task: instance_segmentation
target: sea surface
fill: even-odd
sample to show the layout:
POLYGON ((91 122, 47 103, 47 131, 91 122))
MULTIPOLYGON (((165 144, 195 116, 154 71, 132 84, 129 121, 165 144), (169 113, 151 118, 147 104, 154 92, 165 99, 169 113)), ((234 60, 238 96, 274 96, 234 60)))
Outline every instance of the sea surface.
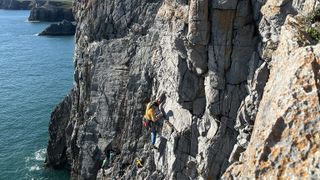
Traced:
POLYGON ((73 81, 73 65, 74 37, 45 37, 37 36, 49 23, 31 23, 26 20, 30 11, 12 11, 0 10, 0 180, 37 179, 69 179, 68 172, 63 170, 55 170, 43 168, 43 163, 45 159, 46 147, 48 139, 48 124, 51 112, 55 107, 71 89, 73 81))

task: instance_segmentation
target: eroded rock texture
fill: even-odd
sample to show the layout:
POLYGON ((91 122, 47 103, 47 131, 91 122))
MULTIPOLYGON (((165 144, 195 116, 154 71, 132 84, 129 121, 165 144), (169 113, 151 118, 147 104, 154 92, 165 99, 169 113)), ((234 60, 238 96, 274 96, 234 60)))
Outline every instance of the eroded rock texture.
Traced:
MULTIPOLYGON (((305 10, 308 2, 312 8, 316 8, 316 1, 280 1, 228 0, 220 1, 198 0, 113 0, 109 1, 97 0, 77 0, 74 9, 77 22, 74 85, 72 92, 57 109, 53 112, 49 129, 50 133, 47 162, 47 166, 71 166, 71 179, 105 179, 109 178, 140 179, 219 179, 232 162, 238 161, 241 153, 248 147, 247 153, 251 148, 249 144, 252 129, 262 123, 261 117, 268 119, 268 114, 274 112, 264 101, 273 101, 268 98, 268 83, 276 76, 275 72, 282 72, 281 68, 269 70, 277 59, 272 55, 277 48, 280 55, 279 38, 280 30, 288 14, 296 15, 305 10), (162 135, 157 137, 157 150, 150 148, 149 143, 150 135, 142 125, 142 119, 146 103, 163 93, 167 93, 164 108, 169 120, 175 128, 163 125, 162 135), (112 148, 116 153, 113 165, 104 173, 108 175, 103 177, 100 168, 106 152, 112 148), (140 169, 134 168, 134 160, 137 156, 142 159, 144 166, 140 169), (258 109, 265 107, 262 115, 258 109), (261 107, 258 106, 262 97, 261 107)), ((317 116, 315 100, 313 105, 306 105, 308 113, 317 116)), ((290 60, 292 47, 288 45, 287 54, 282 55, 284 59, 290 60)), ((308 41, 302 41, 294 45, 301 47, 308 45, 308 41)), ((277 115, 273 114, 269 122, 276 122, 277 115)), ((234 177, 233 169, 229 169, 230 175, 225 177, 234 177)), ((279 132, 287 121, 281 121, 279 132)), ((317 140, 310 140, 310 147, 317 140)), ((263 147, 257 136, 256 141, 263 147)), ((252 177, 256 177, 252 172, 248 172, 252 177)), ((320 121, 311 120, 314 124, 320 121)), ((316 64, 317 60, 309 60, 316 64)), ((271 98, 276 97, 270 93, 271 98)))
POLYGON ((49 1, 34 1, 31 10, 28 20, 31 21, 41 21, 56 22, 66 20, 70 21, 74 21, 74 18, 72 10, 72 2, 71 0, 67 0, 55 1, 47 0, 49 1))
POLYGON ((0 9, 4 9, 19 10, 27 10, 31 9, 33 2, 33 0, 20 0, 22 1, 14 0, 1 0, 0 3, 0 9))
POLYGON ((319 151, 320 145, 319 141, 320 135, 320 100, 319 94, 320 60, 319 58, 320 46, 314 46, 304 47, 308 42, 299 25, 300 23, 291 17, 288 17, 285 24, 282 28, 279 39, 279 45, 272 58, 270 76, 264 92, 256 118, 251 140, 247 150, 240 156, 240 161, 233 164, 224 175, 225 179, 236 178, 270 178, 275 179, 285 177, 291 179, 316 179, 320 178, 320 168, 319 170, 320 156, 319 151))
POLYGON ((64 20, 63 21, 56 24, 52 24, 45 29, 45 30, 38 34, 41 36, 67 36, 74 35, 75 33, 76 25, 70 21, 64 20))

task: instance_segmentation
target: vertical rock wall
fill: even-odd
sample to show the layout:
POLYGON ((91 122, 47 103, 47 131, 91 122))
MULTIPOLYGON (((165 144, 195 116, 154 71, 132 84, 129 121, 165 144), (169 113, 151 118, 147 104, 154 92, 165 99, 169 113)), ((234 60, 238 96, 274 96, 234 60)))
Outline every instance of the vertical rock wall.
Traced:
POLYGON ((28 18, 29 21, 41 21, 56 22, 66 20, 70 21, 74 21, 75 20, 73 15, 72 8, 72 1, 62 1, 64 0, 58 1, 53 1, 49 0, 47 1, 33 1, 33 2, 30 14, 28 18))
POLYGON ((120 178, 155 179, 215 179, 219 178, 229 165, 230 154, 234 149, 230 162, 237 161, 241 152, 247 147, 265 85, 269 75, 269 63, 272 59, 272 53, 278 45, 278 36, 287 14, 296 14, 305 9, 304 2, 292 2, 292 6, 288 6, 288 2, 280 2, 272 13, 261 16, 260 12, 269 12, 273 1, 230 0, 224 1, 192 0, 114 0, 110 1, 96 0, 76 0, 74 9, 77 22, 74 83, 74 87, 71 93, 53 112, 49 129, 50 135, 47 160, 47 166, 71 166, 71 179, 104 179, 108 177, 120 178), (151 148, 149 144, 150 135, 141 124, 146 103, 163 93, 167 93, 164 108, 169 120, 174 125, 174 132, 164 125, 161 135, 157 139, 157 150, 151 148), (102 177, 100 168, 106 152, 111 149, 116 150, 113 166, 106 171, 107 177, 102 177), (143 160, 144 167, 137 170, 134 166, 134 160, 137 156, 143 160))
POLYGON ((319 45, 306 48, 303 46, 310 44, 299 26, 300 22, 291 17, 288 17, 285 24, 282 28, 279 40, 279 45, 272 58, 270 77, 266 86, 264 94, 260 104, 259 111, 256 118, 251 140, 246 151, 240 156, 240 161, 233 164, 224 175, 224 179, 239 178, 270 178, 275 179, 279 178, 300 179, 319 179, 320 173, 318 166, 320 161, 319 146, 320 129, 319 92, 319 77, 320 73, 319 68, 320 61, 318 52, 320 52, 319 45), (278 72, 286 72, 284 74, 278 72))

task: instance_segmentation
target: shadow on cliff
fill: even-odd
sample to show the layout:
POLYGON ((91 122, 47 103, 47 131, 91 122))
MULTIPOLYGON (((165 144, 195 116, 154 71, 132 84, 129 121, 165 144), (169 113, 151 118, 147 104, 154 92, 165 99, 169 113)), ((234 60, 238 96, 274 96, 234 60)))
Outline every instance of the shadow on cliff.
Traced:
POLYGON ((165 114, 166 116, 166 120, 169 120, 170 117, 174 117, 172 116, 174 115, 172 110, 170 110, 165 114))

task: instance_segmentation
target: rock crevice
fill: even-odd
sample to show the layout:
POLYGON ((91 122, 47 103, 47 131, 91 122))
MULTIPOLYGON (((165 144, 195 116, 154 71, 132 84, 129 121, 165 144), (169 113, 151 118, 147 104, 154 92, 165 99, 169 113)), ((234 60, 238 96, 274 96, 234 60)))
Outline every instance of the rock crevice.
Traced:
MULTIPOLYGON (((290 59, 293 42, 284 45, 286 39, 292 39, 290 35, 293 26, 289 28, 288 33, 282 33, 281 27, 286 28, 286 22, 290 24, 287 16, 297 15, 306 9, 306 2, 286 1, 277 2, 271 0, 265 1, 239 0, 235 1, 181 0, 170 0, 154 1, 146 0, 104 1, 95 0, 91 1, 76 1, 74 9, 77 22, 74 83, 73 91, 53 113, 51 120, 50 137, 48 149, 47 166, 67 164, 71 166, 71 179, 103 179, 110 177, 128 179, 132 178, 141 179, 219 179, 228 167, 224 177, 238 177, 233 175, 239 169, 244 157, 252 157, 247 152, 253 151, 252 142, 258 140, 256 127, 262 126, 261 117, 269 117, 277 123, 269 137, 269 145, 264 148, 259 161, 261 166, 269 161, 270 154, 282 139, 289 127, 287 118, 291 118, 290 112, 279 116, 260 113, 274 113, 266 108, 271 105, 270 92, 276 94, 282 91, 273 92, 272 86, 282 86, 275 78, 283 66, 279 59, 290 59), (165 123, 156 144, 159 150, 152 150, 149 144, 150 135, 142 125, 142 120, 146 103, 164 93, 167 97, 163 107, 173 128, 165 123), (107 176, 103 177, 100 168, 106 152, 111 149, 117 152, 112 166, 106 170, 107 176), (136 158, 141 158, 144 166, 138 170, 133 163, 136 158), (286 49, 287 54, 281 52, 282 48, 286 49)), ((239 177, 245 177, 245 173, 250 177, 267 175, 265 169, 255 170, 249 166, 252 172, 244 172, 239 177)), ((301 41, 303 46, 308 45, 307 41, 301 41)), ((313 109, 307 112, 314 115, 313 109)), ((280 93, 278 97, 287 96, 280 93)), ((318 69, 316 63, 313 68, 318 69)))

